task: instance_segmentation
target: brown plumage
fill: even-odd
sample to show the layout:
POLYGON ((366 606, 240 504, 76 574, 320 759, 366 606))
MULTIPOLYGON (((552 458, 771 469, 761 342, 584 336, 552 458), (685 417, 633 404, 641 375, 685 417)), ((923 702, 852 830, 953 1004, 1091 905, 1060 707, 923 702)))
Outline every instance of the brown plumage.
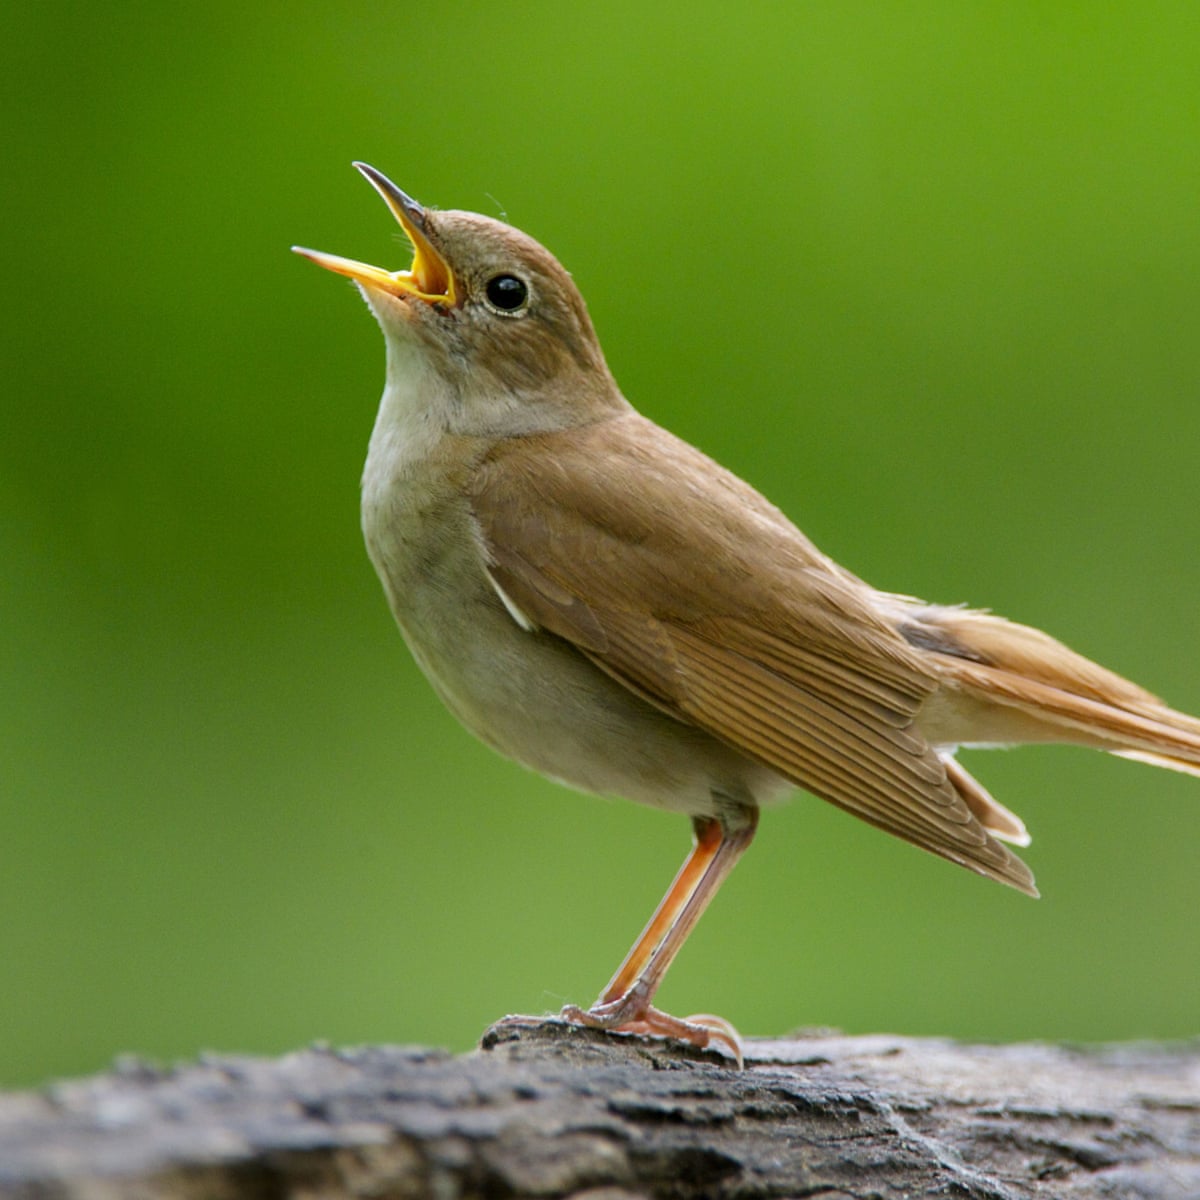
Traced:
POLYGON ((693 818, 697 846, 645 932, 594 1007, 565 1015, 592 1024, 737 1044, 731 1029, 713 1018, 683 1023, 650 1007, 654 990, 703 908, 752 837, 760 803, 796 785, 926 850, 1035 896, 1032 875, 1005 843, 1028 844, 1026 830, 953 758, 958 746, 1069 741, 1200 775, 1200 723, 1037 631, 979 611, 932 606, 872 588, 830 560, 753 488, 633 410, 612 381, 578 289, 549 253, 520 232, 478 215, 425 211, 372 168, 361 167, 415 242, 413 269, 394 273, 307 250, 301 253, 358 281, 387 337, 388 380, 364 475, 363 517, 368 546, 403 633, 440 696, 468 727, 497 749, 565 782, 679 810, 693 818))

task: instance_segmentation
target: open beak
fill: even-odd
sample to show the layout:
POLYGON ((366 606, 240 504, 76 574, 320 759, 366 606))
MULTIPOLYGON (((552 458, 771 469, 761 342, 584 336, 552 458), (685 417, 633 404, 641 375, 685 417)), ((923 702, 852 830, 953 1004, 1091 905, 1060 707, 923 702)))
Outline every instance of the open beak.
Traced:
POLYGON ((426 231, 428 220, 425 209, 376 169, 361 161, 353 164, 364 175, 384 200, 414 246, 414 257, 410 270, 391 272, 354 260, 298 246, 291 247, 294 251, 322 267, 346 276, 368 287, 402 298, 414 298, 439 307, 450 307, 456 303, 455 281, 449 266, 430 241, 426 231))

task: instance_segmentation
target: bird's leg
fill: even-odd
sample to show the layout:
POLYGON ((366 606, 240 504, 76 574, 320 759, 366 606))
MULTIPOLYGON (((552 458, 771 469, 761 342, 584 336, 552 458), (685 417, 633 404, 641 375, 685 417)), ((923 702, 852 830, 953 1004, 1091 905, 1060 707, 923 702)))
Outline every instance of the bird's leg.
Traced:
POLYGON ((586 1011, 572 1005, 562 1010, 563 1018, 605 1029, 666 1035, 703 1047, 714 1039, 721 1042, 741 1061, 740 1041, 733 1027, 719 1018, 707 1016, 681 1020, 653 1008, 650 1003, 670 965, 713 896, 753 838, 757 822, 757 809, 738 809, 736 817, 698 818, 694 820, 695 844, 653 916, 596 1003, 586 1011))

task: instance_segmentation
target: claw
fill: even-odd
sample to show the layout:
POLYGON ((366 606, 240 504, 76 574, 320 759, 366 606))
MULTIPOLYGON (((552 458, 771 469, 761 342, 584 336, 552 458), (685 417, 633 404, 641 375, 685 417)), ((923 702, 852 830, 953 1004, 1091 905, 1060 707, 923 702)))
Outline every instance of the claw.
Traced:
POLYGON ((733 1058, 739 1069, 745 1067, 740 1036, 730 1022, 711 1014, 698 1014, 682 1020, 646 1004, 636 1006, 618 1001, 605 1004, 599 1003, 586 1011, 573 1004, 561 1009, 560 1018, 566 1021, 615 1032, 647 1035, 673 1039, 703 1049, 718 1045, 733 1058))
POLYGON ((704 1013, 705 1014, 693 1014, 684 1019, 687 1025, 708 1030, 710 1041, 715 1041, 724 1047, 734 1059, 739 1069, 744 1069, 744 1061, 741 1037, 737 1030, 729 1021, 716 1015, 704 1013))

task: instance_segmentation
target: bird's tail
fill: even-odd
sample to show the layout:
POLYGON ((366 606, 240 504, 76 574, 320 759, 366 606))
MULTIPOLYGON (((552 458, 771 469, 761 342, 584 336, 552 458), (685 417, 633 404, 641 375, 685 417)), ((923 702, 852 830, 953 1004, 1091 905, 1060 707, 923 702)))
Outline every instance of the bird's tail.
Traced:
POLYGON ((902 629, 909 641, 927 651, 945 681, 968 700, 956 740, 961 744, 1054 741, 1092 746, 1120 756, 1200 776, 1200 720, 1174 710, 1142 688, 1074 652, 1040 631, 970 609, 920 608, 902 629))

